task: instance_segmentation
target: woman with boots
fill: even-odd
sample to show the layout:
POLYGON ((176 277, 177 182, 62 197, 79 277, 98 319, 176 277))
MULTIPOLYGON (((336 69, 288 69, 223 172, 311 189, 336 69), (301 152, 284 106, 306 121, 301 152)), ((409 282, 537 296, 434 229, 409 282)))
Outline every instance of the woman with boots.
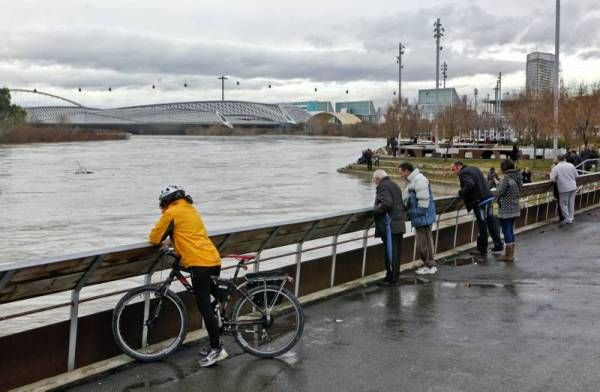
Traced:
POLYGON ((523 184, 521 172, 515 168, 513 161, 509 159, 505 159, 501 164, 501 170, 504 176, 498 185, 496 199, 499 206, 498 218, 504 235, 505 249, 505 254, 497 257, 497 261, 514 262, 515 240, 514 229, 515 219, 520 216, 520 208, 519 204, 520 194, 523 184))

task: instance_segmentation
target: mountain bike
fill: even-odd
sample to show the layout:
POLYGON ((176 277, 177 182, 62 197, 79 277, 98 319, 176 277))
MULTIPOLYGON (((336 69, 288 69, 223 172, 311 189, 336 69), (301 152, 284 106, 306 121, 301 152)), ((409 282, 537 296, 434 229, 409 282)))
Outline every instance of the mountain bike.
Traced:
MULTIPOLYGON (((286 274, 278 271, 270 271, 245 274, 243 278, 237 279, 241 268, 246 270, 256 255, 225 255, 238 261, 233 277, 229 279, 211 278, 217 289, 211 296, 214 311, 218 321, 221 333, 232 335, 237 343, 244 351, 261 358, 272 358, 282 355, 293 347, 301 337, 304 325, 304 314, 297 297, 284 286, 294 280, 286 274), (234 303, 230 311, 230 303, 234 303)), ((160 360, 177 350, 183 343, 188 332, 189 318, 187 310, 182 300, 170 287, 175 279, 181 283, 187 291, 194 292, 179 262, 179 258, 171 249, 161 251, 159 258, 172 257, 175 261, 166 281, 135 288, 125 294, 115 307, 112 317, 112 328, 115 341, 122 351, 138 361, 147 362, 160 360)))

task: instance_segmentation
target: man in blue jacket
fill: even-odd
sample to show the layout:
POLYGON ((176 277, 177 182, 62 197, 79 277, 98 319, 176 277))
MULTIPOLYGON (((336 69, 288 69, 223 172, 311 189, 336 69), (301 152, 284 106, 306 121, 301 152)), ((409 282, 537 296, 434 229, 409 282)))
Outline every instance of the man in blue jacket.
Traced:
POLYGON ((403 195, 404 204, 408 211, 411 223, 415 230, 415 239, 418 253, 424 265, 415 271, 418 275, 427 274, 435 274, 437 271, 437 264, 434 259, 435 252, 432 231, 432 224, 435 222, 436 216, 435 204, 428 179, 416 168, 410 162, 405 162, 399 165, 399 173, 407 182, 407 186, 403 195))

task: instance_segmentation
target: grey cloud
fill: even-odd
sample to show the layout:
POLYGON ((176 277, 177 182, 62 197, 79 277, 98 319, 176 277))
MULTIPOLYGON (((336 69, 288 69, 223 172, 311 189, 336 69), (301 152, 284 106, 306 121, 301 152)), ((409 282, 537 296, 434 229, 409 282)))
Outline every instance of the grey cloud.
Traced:
POLYGON ((578 52, 578 57, 579 57, 584 60, 595 59, 600 59, 600 49, 593 49, 589 50, 586 50, 579 53, 578 52))
MULTIPOLYGON (((103 88, 107 84, 118 86, 145 86, 163 77, 165 89, 178 88, 183 79, 200 86, 214 86, 214 78, 222 73, 241 78, 248 88, 260 89, 266 82, 281 83, 300 80, 317 83, 364 81, 385 82, 395 80, 397 73, 395 61, 398 39, 407 43, 404 77, 405 81, 424 82, 434 79, 434 60, 433 21, 439 15, 447 31, 443 41, 442 61, 448 61, 450 78, 484 74, 509 73, 523 70, 526 51, 535 49, 536 44, 541 51, 553 44, 553 7, 541 9, 530 8, 521 15, 509 16, 493 12, 481 6, 461 3, 422 7, 416 10, 397 13, 393 12, 381 17, 345 18, 343 24, 331 24, 305 30, 312 32, 303 37, 304 48, 288 46, 289 37, 272 38, 254 45, 247 42, 250 38, 224 42, 207 39, 179 39, 125 30, 112 26, 105 28, 52 28, 24 29, 12 28, 0 31, 0 71, 3 64, 21 64, 20 71, 4 75, 9 80, 44 80, 71 88, 84 83, 91 87, 103 88), (515 62, 481 58, 482 53, 492 54, 507 48, 522 51, 523 60, 515 62)), ((594 0, 580 0, 576 2, 567 2, 564 8, 563 49, 566 53, 580 53, 581 59, 595 58, 600 38, 600 20, 589 11, 599 8, 594 0)))

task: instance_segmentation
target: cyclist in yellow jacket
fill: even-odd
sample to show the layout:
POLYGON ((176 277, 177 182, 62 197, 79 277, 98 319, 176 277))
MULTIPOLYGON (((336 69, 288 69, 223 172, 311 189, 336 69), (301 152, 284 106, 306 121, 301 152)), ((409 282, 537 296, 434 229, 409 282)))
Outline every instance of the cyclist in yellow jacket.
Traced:
POLYGON ((201 351, 200 365, 204 367, 212 365, 228 356, 220 341, 220 335, 218 323, 211 305, 210 295, 216 291, 211 276, 219 276, 221 268, 221 259, 218 251, 208 236, 204 223, 198 211, 194 208, 192 199, 181 187, 174 185, 168 185, 161 192, 159 198, 159 204, 162 211, 162 215, 149 234, 149 241, 156 245, 160 244, 169 245, 171 242, 175 250, 181 256, 180 265, 191 273, 193 288, 199 310, 201 314, 210 339, 210 349, 201 351))

